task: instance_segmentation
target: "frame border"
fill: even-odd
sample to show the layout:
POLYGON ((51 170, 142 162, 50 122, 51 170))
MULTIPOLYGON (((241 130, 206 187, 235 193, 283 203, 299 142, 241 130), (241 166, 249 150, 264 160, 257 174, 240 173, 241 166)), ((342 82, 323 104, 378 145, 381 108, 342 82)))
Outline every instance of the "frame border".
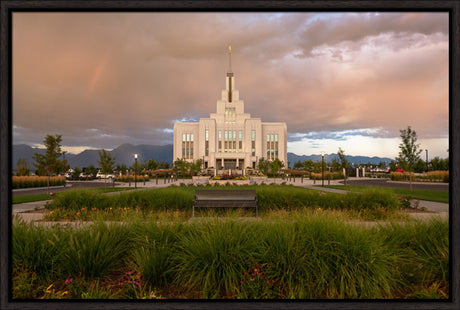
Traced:
POLYGON ((68 1, 34 0, 7 0, 1 2, 0 11, 0 65, 0 245, 0 309, 60 309, 64 306, 68 309, 213 309, 280 309, 385 309, 389 307, 399 309, 460 309, 460 206, 459 193, 454 191, 459 185, 460 149, 460 79, 460 2, 456 0, 440 0, 436 1, 422 0, 395 1, 347 0, 320 1, 307 0, 283 1, 279 0, 255 1, 233 0, 215 0, 211 1, 195 0, 182 1, 174 0, 134 0, 130 1, 102 0, 83 1, 79 0, 68 1), (12 115, 12 13, 26 11, 36 12, 43 11, 55 12, 74 11, 88 12, 92 11, 131 12, 135 11, 168 12, 180 11, 187 12, 236 12, 240 11, 261 12, 292 11, 306 12, 311 11, 356 11, 418 11, 449 12, 449 158, 451 179, 449 184, 450 206, 449 218, 450 226, 450 259, 449 300, 362 300, 279 300, 257 301, 201 300, 163 300, 159 302, 148 301, 108 300, 78 301, 53 300, 47 301, 11 301, 10 291, 12 284, 10 277, 11 271, 11 205, 12 115))

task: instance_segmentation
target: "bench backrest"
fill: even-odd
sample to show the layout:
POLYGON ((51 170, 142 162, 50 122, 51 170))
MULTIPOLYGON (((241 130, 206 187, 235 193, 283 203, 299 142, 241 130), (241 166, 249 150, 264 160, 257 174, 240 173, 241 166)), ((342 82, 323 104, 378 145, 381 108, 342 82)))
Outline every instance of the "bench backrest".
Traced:
POLYGON ((253 199, 252 200, 256 199, 256 190, 197 190, 196 189, 195 194, 196 199, 205 198, 226 198, 231 199, 234 197, 243 197, 248 199, 249 200, 253 199))

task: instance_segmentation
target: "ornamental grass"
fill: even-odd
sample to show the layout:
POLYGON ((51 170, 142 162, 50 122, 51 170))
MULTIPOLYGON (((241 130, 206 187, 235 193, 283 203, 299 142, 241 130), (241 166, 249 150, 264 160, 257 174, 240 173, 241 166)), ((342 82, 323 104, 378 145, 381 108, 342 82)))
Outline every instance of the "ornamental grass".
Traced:
POLYGON ((177 298, 312 299, 448 298, 449 281, 449 225, 446 219, 434 219, 430 221, 375 225, 371 228, 349 223, 337 211, 333 214, 319 210, 299 210, 286 213, 274 210, 275 215, 264 220, 244 220, 233 218, 215 218, 165 223, 134 221, 111 225, 101 222, 91 225, 45 227, 14 221, 12 243, 13 299, 44 298, 72 299, 93 298, 177 298))

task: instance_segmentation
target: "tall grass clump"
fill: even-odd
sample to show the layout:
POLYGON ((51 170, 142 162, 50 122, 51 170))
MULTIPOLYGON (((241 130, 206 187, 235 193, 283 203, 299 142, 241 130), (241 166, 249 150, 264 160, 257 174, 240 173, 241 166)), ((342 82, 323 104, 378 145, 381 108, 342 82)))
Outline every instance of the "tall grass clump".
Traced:
POLYGON ((177 223, 171 224, 158 224, 154 222, 141 224, 139 223, 130 226, 133 237, 130 242, 137 245, 134 254, 134 259, 133 264, 135 269, 143 276, 143 280, 149 285, 154 286, 161 286, 172 282, 174 275, 173 269, 174 267, 174 257, 176 254, 175 247, 178 240, 178 236, 183 233, 183 225, 177 223))
POLYGON ((187 230, 179 236, 175 261, 175 281, 181 287, 187 290, 201 290, 203 298, 216 298, 226 296, 233 296, 244 271, 248 266, 249 259, 254 256, 257 243, 256 233, 253 225, 246 225, 233 220, 211 220, 213 221, 199 223, 188 226, 187 230))
MULTIPOLYGON (((392 267, 396 260, 396 255, 386 248, 382 239, 376 234, 371 234, 363 227, 348 225, 341 220, 320 212, 313 215, 307 212, 308 215, 297 214, 292 222, 284 223, 280 222, 269 225, 265 228, 262 237, 262 250, 259 262, 259 266, 271 266, 264 271, 270 283, 277 283, 278 298, 381 298, 390 296, 395 289, 394 276, 391 271, 392 267)), ((260 296, 247 296, 243 296, 253 298, 260 298, 260 296)))
POLYGON ((51 230, 41 226, 36 226, 32 223, 25 223, 24 221, 14 220, 13 224, 12 239, 12 265, 14 269, 21 266, 37 273, 39 279, 49 279, 59 274, 59 271, 62 266, 61 263, 65 248, 65 240, 68 236, 64 230, 56 228, 51 230))
POLYGON ((63 269, 67 273, 66 276, 81 275, 90 278, 96 278, 105 277, 125 264, 124 260, 131 250, 127 230, 122 226, 114 224, 108 226, 102 222, 88 228, 75 230, 70 236, 66 245, 66 249, 63 254, 63 269))
POLYGON ((417 221, 413 223, 407 223, 403 224, 397 223, 392 223, 384 226, 379 229, 379 233, 385 238, 385 242, 390 248, 394 248, 399 250, 401 254, 400 262, 395 266, 398 270, 402 281, 407 285, 429 284, 434 281, 448 281, 449 269, 449 225, 447 220, 439 218, 435 218, 429 221, 417 221))

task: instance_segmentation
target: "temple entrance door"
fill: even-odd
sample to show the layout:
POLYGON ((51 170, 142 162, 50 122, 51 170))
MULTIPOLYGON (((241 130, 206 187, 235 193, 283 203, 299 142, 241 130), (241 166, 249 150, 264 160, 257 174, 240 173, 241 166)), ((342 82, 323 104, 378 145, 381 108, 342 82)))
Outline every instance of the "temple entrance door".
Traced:
POLYGON ((236 159, 225 159, 224 164, 224 169, 229 170, 227 169, 232 169, 232 170, 236 169, 236 159))

